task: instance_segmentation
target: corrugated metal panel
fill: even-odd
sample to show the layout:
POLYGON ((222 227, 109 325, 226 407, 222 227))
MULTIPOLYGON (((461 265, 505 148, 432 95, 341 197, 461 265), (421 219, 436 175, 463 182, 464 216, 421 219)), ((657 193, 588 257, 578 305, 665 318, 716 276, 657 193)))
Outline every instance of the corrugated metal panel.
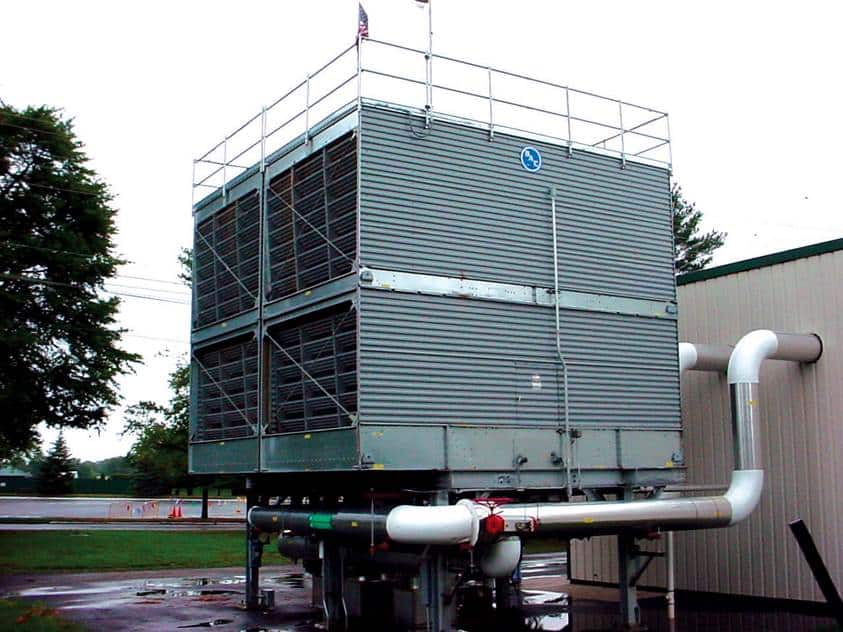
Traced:
MULTIPOLYGON (((843 344, 843 252, 834 252, 682 286, 679 291, 681 339, 704 343, 733 343, 752 329, 769 328, 783 331, 819 333, 826 351, 818 364, 801 367, 792 363, 765 362, 761 375, 761 431, 766 479, 760 506, 750 518, 733 528, 677 534, 677 586, 684 589, 792 599, 823 600, 786 524, 798 516, 806 521, 838 586, 843 585, 843 504, 837 482, 843 479, 843 426, 840 422, 840 411, 843 407, 843 357, 837 352, 843 344)), ((724 377, 691 371, 683 380, 682 402, 685 425, 685 447, 690 484, 726 484, 733 464, 727 384, 724 377)), ((609 581, 597 559, 610 559, 608 566, 615 564, 611 543, 592 540, 597 550, 586 551, 583 545, 572 546, 573 565, 578 578, 609 581)), ((664 576, 648 581, 645 575, 644 583, 660 583, 664 576)))
MULTIPOLYGON (((513 422, 558 424, 562 399, 558 394, 561 384, 556 363, 554 314, 552 309, 470 299, 418 295, 378 290, 360 290, 360 404, 362 421, 372 423, 513 422)), ((571 423, 578 425, 599 424, 613 426, 678 426, 679 410, 675 325, 673 321, 568 310, 562 310, 562 344, 569 367, 571 423)))
POLYGON ((362 117, 361 156, 361 260, 374 267, 548 286, 553 286, 551 222, 549 188, 557 187, 560 266, 560 283, 563 288, 602 293, 670 300, 674 297, 668 175, 665 170, 633 163, 622 170, 618 159, 576 150, 572 159, 562 147, 532 142, 543 152, 543 169, 534 175, 521 168, 519 154, 526 141, 500 134, 490 143, 486 131, 436 120, 423 139, 409 129, 421 127, 408 114, 367 106, 362 117))

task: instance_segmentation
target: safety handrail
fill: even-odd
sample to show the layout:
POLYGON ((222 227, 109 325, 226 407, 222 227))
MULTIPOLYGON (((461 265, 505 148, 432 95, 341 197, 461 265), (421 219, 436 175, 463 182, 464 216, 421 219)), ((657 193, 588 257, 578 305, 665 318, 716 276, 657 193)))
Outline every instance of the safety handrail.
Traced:
POLYGON ((566 146, 570 157, 572 147, 618 155, 624 167, 628 159, 671 168, 672 158, 668 114, 657 109, 505 70, 399 44, 371 38, 358 38, 288 91, 242 123, 194 161, 193 187, 218 188, 224 197, 232 175, 237 176, 258 164, 262 169, 268 156, 299 136, 306 145, 312 140, 312 128, 356 101, 358 109, 365 101, 407 107, 424 115, 426 126, 437 117, 469 122, 488 129, 490 141, 498 130, 524 134, 566 146), (432 81, 432 72, 426 72, 424 80, 391 71, 383 64, 396 61, 395 55, 409 53, 429 65, 437 61, 484 73, 488 89, 486 93, 442 80, 432 81), (500 90, 504 78, 516 79, 535 89, 550 88, 558 108, 547 103, 547 89, 542 99, 518 101, 500 90), (486 118, 478 118, 473 111, 453 111, 453 104, 434 108, 434 95, 464 97, 488 104, 486 118), (407 90, 393 89, 389 97, 376 96, 388 82, 425 87, 425 102, 412 106, 400 103, 407 90), (356 68, 314 91, 314 81, 343 64, 353 50, 356 68), (267 121, 278 109, 294 100, 298 103, 305 102, 292 113, 286 113, 282 123, 268 127, 267 121), (353 84, 357 79, 354 98, 342 99, 342 105, 326 110, 330 99, 353 84), (558 131, 544 120, 532 125, 530 117, 552 117, 564 123, 558 131), (572 97, 582 97, 595 103, 572 104, 572 97), (381 83, 371 88, 365 76, 381 79, 381 83), (496 105, 508 107, 508 116, 502 116, 496 105), (312 115, 314 108, 321 108, 316 121, 312 115), (252 154, 255 160, 240 160, 252 154))

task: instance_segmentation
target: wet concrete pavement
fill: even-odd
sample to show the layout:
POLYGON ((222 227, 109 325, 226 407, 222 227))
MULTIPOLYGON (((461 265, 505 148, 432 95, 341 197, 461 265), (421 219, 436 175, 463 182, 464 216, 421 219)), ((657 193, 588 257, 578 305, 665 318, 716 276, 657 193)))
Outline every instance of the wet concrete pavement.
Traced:
MULTIPOLYGON (((271 612, 246 612, 241 607, 245 579, 240 568, 191 571, 152 571, 125 573, 63 574, 0 577, 0 595, 45 601, 67 618, 81 623, 91 630, 126 631, 195 630, 211 628, 229 631, 285 631, 308 632, 320 629, 321 612, 310 605, 311 580, 296 566, 264 567, 262 574, 262 587, 276 590, 276 609, 271 612)), ((524 571, 525 610, 517 620, 504 621, 497 616, 472 629, 493 630, 552 630, 591 631, 616 629, 619 621, 616 589, 568 584, 560 575, 564 568, 564 560, 554 555, 528 556, 524 571)), ((680 604, 680 619, 672 625, 666 620, 663 596, 651 593, 641 593, 642 616, 649 629, 654 631, 691 632, 720 630, 746 632, 754 630, 789 631, 830 630, 831 620, 789 610, 742 606, 734 602, 680 604)))
MULTIPOLYGON (((184 518, 199 518, 201 514, 201 499, 157 499, 123 498, 44 497, 0 496, 0 519, 21 518, 86 518, 104 520, 108 519, 155 518, 165 519, 177 502, 184 518)), ((212 498, 209 502, 209 518, 245 518, 245 499, 233 498, 216 499, 212 498)))

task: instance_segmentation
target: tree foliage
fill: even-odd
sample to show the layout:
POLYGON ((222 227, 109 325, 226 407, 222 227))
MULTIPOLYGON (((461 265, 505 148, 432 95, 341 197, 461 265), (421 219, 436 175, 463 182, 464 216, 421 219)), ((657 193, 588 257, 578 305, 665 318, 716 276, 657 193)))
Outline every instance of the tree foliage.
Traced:
POLYGON ((675 273, 680 274, 703 269, 711 262, 714 252, 725 243, 726 233, 713 230, 706 233, 700 233, 700 226, 703 216, 694 203, 688 201, 683 197, 681 187, 674 182, 671 192, 671 201, 672 205, 675 255, 675 273))
POLYGON ((101 297, 104 280, 114 275, 121 261, 112 253, 115 211, 106 185, 87 165, 87 158, 69 120, 64 120, 58 111, 49 107, 27 108, 21 111, 0 105, 0 359, 0 460, 31 449, 38 439, 36 426, 42 422, 61 428, 97 428, 105 421, 109 409, 118 403, 115 378, 140 358, 119 348, 121 331, 114 327, 119 299, 101 297))
POLYGON ((73 472, 76 463, 71 457, 63 435, 59 434, 49 453, 40 465, 36 476, 37 488, 40 494, 57 495, 69 494, 72 490, 73 472))
POLYGON ((154 495, 167 494, 173 487, 191 486, 191 481, 187 473, 188 466, 187 453, 189 426, 189 392, 190 368, 188 364, 181 364, 171 374, 169 380, 172 397, 167 405, 146 401, 130 406, 127 410, 125 432, 137 435, 136 439, 127 457, 134 470, 135 491, 144 495, 154 495))

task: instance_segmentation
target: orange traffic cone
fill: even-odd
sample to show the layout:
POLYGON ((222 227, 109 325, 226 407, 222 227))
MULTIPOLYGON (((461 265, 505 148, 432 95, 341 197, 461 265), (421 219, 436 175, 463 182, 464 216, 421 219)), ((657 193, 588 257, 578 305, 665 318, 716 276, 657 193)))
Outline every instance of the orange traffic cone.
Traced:
POLYGON ((175 506, 175 518, 182 518, 182 512, 181 505, 179 504, 175 506))

